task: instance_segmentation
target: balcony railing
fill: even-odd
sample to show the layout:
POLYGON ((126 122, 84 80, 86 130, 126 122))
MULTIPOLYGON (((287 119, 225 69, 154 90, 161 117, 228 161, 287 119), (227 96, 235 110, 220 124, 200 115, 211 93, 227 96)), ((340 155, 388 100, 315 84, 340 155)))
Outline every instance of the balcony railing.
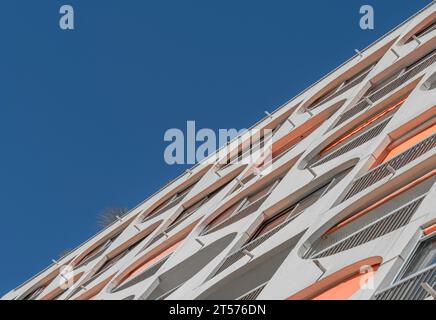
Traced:
POLYGON ((371 68, 364 73, 355 78, 355 79, 344 85, 335 92, 322 99, 318 102, 313 105, 310 106, 309 109, 312 110, 330 101, 344 93, 353 88, 362 82, 366 77, 372 69, 373 68, 371 68))
POLYGON ((423 300, 429 297, 429 295, 426 290, 422 286, 422 284, 427 284, 434 288, 436 284, 436 264, 427 268, 406 278, 375 294, 374 299, 377 300, 423 300))
POLYGON ((415 35, 417 38, 421 38, 430 33, 436 30, 436 22, 433 22, 433 23, 419 32, 415 35))
POLYGON ((112 292, 117 292, 123 290, 124 290, 144 280, 149 278, 158 272, 159 270, 164 264, 171 256, 173 254, 168 254, 168 255, 160 259, 151 265, 139 274, 137 275, 131 279, 126 280, 112 290, 112 292))
POLYGON ((378 136, 382 132, 392 118, 388 118, 381 123, 375 126, 369 130, 354 138, 344 145, 335 151, 324 155, 315 163, 310 167, 315 167, 321 165, 330 161, 340 156, 349 152, 366 143, 378 136))
POLYGON ((252 157, 258 158, 258 154, 265 150, 261 150, 265 147, 266 144, 268 147, 267 143, 271 143, 271 140, 267 140, 267 142, 265 141, 265 137, 262 137, 245 150, 240 154, 232 155, 232 158, 227 161, 229 162, 225 164, 218 169, 218 171, 222 171, 230 167, 235 164, 243 164, 252 163, 254 159, 251 158, 252 157), (250 159, 247 160, 248 156, 250 159))
POLYGON ((209 199, 210 198, 204 198, 201 203, 198 207, 193 210, 189 212, 183 212, 182 211, 181 216, 177 217, 175 221, 165 230, 166 233, 170 233, 173 230, 183 222, 193 215, 194 213, 198 212, 209 199))
POLYGON ((141 252, 147 249, 160 240, 166 237, 164 233, 160 233, 154 237, 153 238, 148 245, 141 250, 141 252))
POLYGON ((271 193, 268 193, 256 201, 244 208, 239 210, 227 219, 222 222, 219 224, 213 227, 209 228, 206 227, 200 235, 204 235, 218 230, 228 226, 245 217, 253 213, 260 208, 263 203, 270 194, 271 193))
POLYGON ((380 165, 359 178, 354 182, 351 188, 342 201, 343 202, 359 193, 383 179, 395 173, 395 171, 400 169, 436 147, 436 134, 433 135, 422 141, 406 151, 399 155, 380 165))
POLYGON ((79 264, 75 266, 75 269, 77 269, 90 262, 93 261, 102 255, 105 251, 113 242, 113 240, 109 240, 105 243, 102 246, 96 250, 96 252, 91 253, 84 257, 84 258, 79 264))
POLYGON ((436 62, 436 54, 434 54, 429 57, 417 65, 413 68, 402 74, 401 73, 387 84, 381 86, 380 88, 377 86, 371 89, 369 93, 363 98, 353 107, 343 113, 340 117, 338 121, 333 128, 335 128, 356 115, 364 110, 376 102, 404 84, 413 78, 418 74, 436 62))
POLYGON ((142 221, 142 223, 143 223, 152 219, 169 210, 174 207, 182 201, 184 197, 183 196, 174 200, 159 210, 145 217, 142 221))
POLYGON ((334 234, 320 240, 316 243, 307 251, 303 257, 306 258, 317 259, 330 256, 356 247, 371 241, 396 230, 408 224, 425 197, 424 195, 391 212, 381 217, 377 217, 375 221, 363 223, 357 220, 339 230, 334 234))
POLYGON ((191 216, 198 211, 199 208, 193 211, 188 214, 185 215, 178 220, 167 228, 165 232, 168 233, 169 233, 173 230, 183 222, 191 216))
POLYGON ((268 282, 265 283, 259 286, 240 297, 235 300, 245 301, 256 300, 257 298, 268 283, 268 282))
POLYGON ((100 270, 99 270, 94 274, 87 280, 82 284, 85 286, 86 286, 102 275, 102 274, 108 270, 129 253, 132 251, 128 249, 127 249, 121 253, 117 256, 108 261, 104 264, 103 265, 100 270))
POLYGON ((215 272, 213 276, 217 275, 238 261, 247 254, 245 252, 250 252, 276 234, 294 220, 294 216, 292 219, 286 221, 258 238, 255 239, 242 247, 235 252, 227 256, 222 264, 219 269, 215 272))
POLYGON ((156 300, 164 300, 177 290, 184 284, 186 283, 186 281, 178 285, 172 289, 166 292, 160 296, 155 299, 156 300))

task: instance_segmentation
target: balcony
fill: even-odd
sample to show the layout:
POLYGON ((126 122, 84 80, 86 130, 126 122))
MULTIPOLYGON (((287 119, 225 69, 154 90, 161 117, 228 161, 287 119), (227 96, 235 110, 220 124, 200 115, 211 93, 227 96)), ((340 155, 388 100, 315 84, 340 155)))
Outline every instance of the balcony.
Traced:
POLYGON ((90 252, 75 266, 75 270, 93 261, 102 255, 106 250, 114 241, 118 235, 117 236, 107 241, 90 252))
POLYGON ((356 220, 332 233, 324 236, 313 245, 302 257, 306 259, 317 259, 330 256, 356 247, 371 241, 396 230, 408 224, 412 217, 419 207, 426 195, 422 195, 401 207, 385 214, 381 213, 382 216, 376 215, 375 218, 366 221, 356 220))
MULTIPOLYGON (((270 142, 271 136, 267 134, 267 136, 262 136, 257 141, 253 142, 244 150, 239 152, 235 155, 231 154, 229 156, 228 162, 219 168, 218 171, 223 171, 228 168, 236 164, 249 164, 255 162, 252 160, 256 160, 264 150, 265 146, 268 146, 268 143, 272 143, 270 142)), ((278 127, 272 131, 274 133, 278 127)))
POLYGON ((257 238, 245 245, 235 252, 227 256, 222 264, 219 269, 215 272, 213 276, 215 276, 225 270, 245 256, 250 252, 276 234, 294 220, 290 219, 258 238, 257 238))
POLYGON ((112 292, 116 292, 124 290, 133 286, 149 278, 158 272, 158 271, 169 258, 170 258, 171 254, 168 254, 168 255, 162 258, 151 265, 139 274, 133 277, 129 276, 125 279, 116 287, 112 290, 112 292))
MULTIPOLYGON (((416 39, 417 38, 421 38, 428 34, 429 34, 435 30, 436 30, 436 22, 433 22, 432 24, 426 27, 422 30, 415 34, 416 39)), ((412 38, 413 40, 413 37, 412 38)))
POLYGON ((354 196, 383 179, 394 174, 396 170, 398 170, 420 157, 435 148, 436 144, 436 134, 433 135, 422 141, 406 151, 399 155, 373 169, 356 180, 342 201, 343 202, 354 196))
POLYGON ((366 96, 359 101, 356 105, 342 114, 337 122, 333 127, 334 129, 343 123, 366 109, 404 84, 413 78, 418 74, 436 62, 436 52, 412 68, 403 73, 399 73, 392 79, 386 84, 382 83, 382 84, 374 87, 368 92, 366 96))
POLYGON ((168 227, 165 231, 168 234, 180 225, 186 220, 197 212, 198 212, 201 207, 210 199, 209 196, 203 199, 198 203, 193 206, 195 208, 189 208, 183 211, 168 227))
POLYGON ((353 88, 362 82, 373 68, 375 64, 364 70, 356 75, 356 76, 350 79, 345 82, 334 91, 328 94, 318 101, 317 101, 307 109, 312 110, 313 110, 322 105, 328 102, 341 95, 349 90, 353 88))
POLYGON ((212 243, 202 248, 180 262, 175 266, 167 269, 160 273, 158 279, 157 284, 147 298, 149 300, 163 299, 169 296, 173 292, 196 275, 207 265, 221 253, 236 237, 236 233, 231 233, 212 243))
POLYGON ((268 193, 256 201, 252 203, 246 207, 239 210, 227 219, 222 222, 219 224, 211 228, 207 228, 207 227, 202 231, 201 235, 205 235, 218 230, 226 227, 234 223, 243 218, 244 218, 258 210, 270 194, 271 193, 268 193))
POLYGON ((347 153, 368 142, 378 136, 382 132, 392 118, 389 118, 358 136, 354 138, 344 145, 335 151, 324 155, 317 161, 310 167, 315 167, 326 163, 342 155, 347 153))
POLYGON ((182 201, 184 197, 178 197, 178 198, 172 201, 162 208, 143 218, 142 223, 144 223, 154 218, 167 211, 171 209, 177 205, 182 201))
POLYGON ((375 294, 374 299, 377 300, 424 300, 428 298, 429 294, 422 286, 423 284, 427 284, 433 288, 435 287, 436 283, 436 264, 433 265, 406 278, 375 294))
POLYGON ((196 209, 196 210, 184 215, 179 219, 176 221, 165 230, 166 233, 170 233, 172 231, 180 225, 191 216, 199 210, 199 209, 200 208, 196 209))
POLYGON ((199 300, 234 300, 239 299, 244 300, 255 299, 263 288, 272 278, 276 273, 290 253, 295 247, 303 235, 307 231, 305 230, 276 246, 264 254, 260 255, 251 261, 239 268, 237 272, 231 273, 227 275, 220 280, 214 283, 206 290, 195 299, 199 300))

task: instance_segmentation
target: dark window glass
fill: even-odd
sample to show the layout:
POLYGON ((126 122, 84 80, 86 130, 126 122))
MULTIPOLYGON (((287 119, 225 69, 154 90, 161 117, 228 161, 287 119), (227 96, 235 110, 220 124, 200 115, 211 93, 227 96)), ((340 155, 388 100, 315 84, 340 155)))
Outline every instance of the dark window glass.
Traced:
POLYGON ((407 66, 405 70, 406 72, 414 68, 418 65, 422 63, 422 62, 426 60, 436 52, 436 49, 414 62, 407 66))
POLYGON ((435 30, 436 30, 436 21, 434 22, 416 34, 416 37, 420 38, 421 37, 435 30))
POLYGON ((214 227, 218 225, 225 220, 231 216, 241 203, 241 201, 238 201, 238 202, 224 211, 209 223, 209 224, 205 229, 205 231, 209 230, 214 227))
POLYGON ((38 297, 41 292, 46 288, 46 285, 42 285, 44 286, 39 287, 33 291, 31 292, 22 299, 24 300, 33 300, 37 297, 38 297))
POLYGON ((181 191, 177 193, 165 201, 153 210, 143 218, 142 222, 144 222, 151 218, 159 215, 168 210, 172 208, 176 205, 180 203, 180 202, 189 192, 195 186, 197 181, 192 184, 181 191))
POLYGON ((405 278, 431 266, 436 263, 436 236, 433 237, 421 242, 409 262, 403 274, 402 273, 402 278, 405 278))

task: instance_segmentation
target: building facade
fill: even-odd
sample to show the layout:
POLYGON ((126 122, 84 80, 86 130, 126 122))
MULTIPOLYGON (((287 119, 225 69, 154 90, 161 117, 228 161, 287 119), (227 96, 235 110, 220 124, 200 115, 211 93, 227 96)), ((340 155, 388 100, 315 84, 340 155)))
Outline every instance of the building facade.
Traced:
POLYGON ((256 124, 253 128, 273 135, 237 139, 220 151, 216 161, 205 160, 170 183, 108 227, 28 281, 5 295, 2 299, 31 300, 88 300, 237 299, 241 300, 330 299, 433 299, 435 294, 436 270, 436 151, 436 6, 434 2, 421 11, 256 124), (241 161, 248 155, 255 155, 255 161, 241 161))

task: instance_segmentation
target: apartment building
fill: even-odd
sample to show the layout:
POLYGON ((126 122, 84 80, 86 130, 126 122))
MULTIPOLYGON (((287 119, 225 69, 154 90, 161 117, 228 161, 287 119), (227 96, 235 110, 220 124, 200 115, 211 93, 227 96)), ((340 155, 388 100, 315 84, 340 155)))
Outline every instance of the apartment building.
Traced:
POLYGON ((203 161, 174 180, 102 231, 26 282, 5 295, 2 299, 31 300, 204 300, 211 299, 250 300, 340 299, 385 300, 396 299, 419 300, 435 298, 436 269, 436 70, 436 2, 425 8, 303 92, 254 125, 254 129, 273 131, 273 136, 246 143, 239 140, 227 147, 226 161, 203 161), (256 161, 249 162, 239 161, 254 149, 261 150, 256 161), (267 139, 271 147, 263 148, 267 139))

